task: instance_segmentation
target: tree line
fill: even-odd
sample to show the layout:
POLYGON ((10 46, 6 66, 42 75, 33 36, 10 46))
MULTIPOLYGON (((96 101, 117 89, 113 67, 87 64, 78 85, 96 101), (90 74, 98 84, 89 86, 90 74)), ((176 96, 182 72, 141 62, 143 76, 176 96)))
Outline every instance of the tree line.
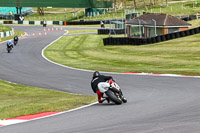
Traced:
POLYGON ((115 11, 116 13, 117 8, 116 10, 117 4, 118 3, 123 3, 125 9, 127 5, 127 2, 132 3, 131 6, 136 8, 140 6, 145 6, 143 7, 150 6, 154 6, 160 3, 165 3, 166 6, 168 6, 168 0, 113 0, 115 11))

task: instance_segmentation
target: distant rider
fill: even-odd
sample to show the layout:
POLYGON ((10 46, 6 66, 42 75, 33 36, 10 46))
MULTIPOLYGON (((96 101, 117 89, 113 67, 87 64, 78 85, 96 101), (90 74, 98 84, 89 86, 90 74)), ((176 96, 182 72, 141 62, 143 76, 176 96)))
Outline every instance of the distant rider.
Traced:
POLYGON ((103 21, 100 22, 101 28, 105 28, 104 25, 103 21))
POLYGON ((95 94, 96 92, 98 96, 98 102, 101 103, 105 101, 106 99, 109 103, 109 99, 108 98, 104 98, 103 96, 105 89, 102 88, 107 87, 109 88, 110 87, 110 83, 106 82, 107 81, 113 78, 110 76, 106 76, 102 75, 97 71, 96 70, 93 74, 93 77, 91 82, 91 86, 95 94))
POLYGON ((18 40, 19 40, 17 35, 16 35, 13 40, 14 40, 14 41, 15 46, 18 42, 18 40))

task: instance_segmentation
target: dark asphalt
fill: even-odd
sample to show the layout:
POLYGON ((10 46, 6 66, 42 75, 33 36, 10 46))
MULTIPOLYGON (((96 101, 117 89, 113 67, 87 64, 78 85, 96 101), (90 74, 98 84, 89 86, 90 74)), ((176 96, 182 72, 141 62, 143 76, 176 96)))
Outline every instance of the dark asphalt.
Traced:
MULTIPOLYGON (((123 90, 124 95, 128 98, 128 103, 120 105, 106 104, 98 104, 79 110, 51 117, 3 127, 0 127, 0 133, 103 133, 107 132, 112 133, 118 133, 122 132, 129 133, 196 133, 200 132, 200 94, 199 79, 197 78, 160 77, 156 76, 143 76, 119 74, 111 74, 117 81, 123 90)), ((92 72, 83 71, 66 68, 53 64, 44 59, 41 54, 42 49, 65 33, 60 31, 58 32, 50 32, 47 37, 41 37, 22 39, 9 55, 5 48, 5 43, 0 45, 0 79, 6 80, 22 84, 46 88, 55 90, 64 91, 81 94, 95 95, 90 88, 90 81, 92 76, 92 72)), ((43 32, 43 28, 40 26, 13 26, 19 30, 23 30, 29 33, 34 32, 43 32)))

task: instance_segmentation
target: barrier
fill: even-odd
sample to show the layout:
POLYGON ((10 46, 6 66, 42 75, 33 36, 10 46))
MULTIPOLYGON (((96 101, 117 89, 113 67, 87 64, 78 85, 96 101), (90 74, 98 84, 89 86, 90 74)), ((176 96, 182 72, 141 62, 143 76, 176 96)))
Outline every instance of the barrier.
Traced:
POLYGON ((175 33, 171 33, 170 35, 170 39, 175 39, 175 33))
POLYGON ((195 34, 195 30, 194 29, 190 29, 189 31, 190 35, 194 35, 195 34))
POLYGON ((98 29, 97 33, 98 31, 98 34, 109 34, 111 30, 111 34, 125 34, 125 29, 98 29))
POLYGON ((185 36, 185 32, 183 31, 180 32, 181 37, 184 37, 185 36))
POLYGON ((180 33, 178 32, 175 33, 175 38, 179 38, 180 37, 180 33))
POLYGON ((156 42, 161 42, 161 36, 156 36, 156 42))
POLYGON ((195 34, 196 34, 200 33, 200 27, 196 27, 198 28, 194 28, 194 30, 195 34))
POLYGON ((14 34, 14 30, 13 27, 11 31, 1 32, 0 33, 0 38, 11 36, 15 35, 14 34))
POLYGON ((161 41, 166 41, 166 36, 161 36, 161 41))
MULTIPOLYGON (((162 35, 150 38, 137 38, 125 37, 111 38, 113 37, 107 38, 105 38, 103 39, 104 45, 144 45, 154 43, 165 41, 177 38, 184 37, 200 33, 200 27, 196 27, 198 28, 195 28, 179 32, 172 33, 164 35, 162 35)), ((100 33, 105 31, 97 31, 100 32, 100 33)))
POLYGON ((189 30, 185 30, 185 32, 184 30, 185 36, 191 35, 190 34, 189 30))

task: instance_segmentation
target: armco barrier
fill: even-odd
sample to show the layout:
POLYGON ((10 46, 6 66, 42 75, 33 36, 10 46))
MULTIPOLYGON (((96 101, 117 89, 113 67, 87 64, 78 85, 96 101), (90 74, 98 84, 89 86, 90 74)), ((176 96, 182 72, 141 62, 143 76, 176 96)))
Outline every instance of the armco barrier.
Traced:
MULTIPOLYGON (((52 21, 52 24, 59 25, 98 25, 100 26, 101 21, 103 21, 104 24, 110 24, 110 21, 122 21, 122 19, 113 19, 111 20, 103 20, 89 21, 79 20, 81 21, 52 21)), ((189 21, 195 19, 196 19, 196 15, 193 15, 189 16, 185 16, 181 17, 182 20, 189 21)), ((9 21, 3 21, 3 24, 11 24, 14 22, 12 21, 7 22, 9 21)), ((37 22, 35 21, 29 21, 29 24, 34 24, 37 22)), ((18 21, 17 25, 18 24, 24 24, 23 21, 18 21)), ((42 22, 39 23, 42 24, 42 22)), ((124 19, 123 21, 125 21, 124 19)))
MULTIPOLYGON (((86 21, 82 20, 78 21, 51 21, 51 24, 60 25, 98 25, 100 26, 101 21, 105 24, 110 24, 110 21, 122 21, 122 19, 114 19, 110 20, 96 20, 86 21)), ((29 21, 26 23, 30 24, 34 24, 38 23, 37 24, 41 24, 42 26, 43 21, 42 21, 39 23, 35 22, 37 21, 29 21)), ((0 23, 5 24, 11 24, 15 21, 0 21, 0 23)), ((15 25, 16 24, 24 24, 24 21, 16 21, 15 25)), ((125 21, 124 19, 123 22, 125 21)))
POLYGON ((105 38, 103 39, 104 45, 144 45, 154 43, 165 41, 177 38, 188 36, 200 33, 200 27, 198 27, 196 28, 187 30, 179 32, 167 34, 166 35, 162 35, 150 38, 135 38, 125 37, 111 38, 113 37, 109 38, 105 38))

